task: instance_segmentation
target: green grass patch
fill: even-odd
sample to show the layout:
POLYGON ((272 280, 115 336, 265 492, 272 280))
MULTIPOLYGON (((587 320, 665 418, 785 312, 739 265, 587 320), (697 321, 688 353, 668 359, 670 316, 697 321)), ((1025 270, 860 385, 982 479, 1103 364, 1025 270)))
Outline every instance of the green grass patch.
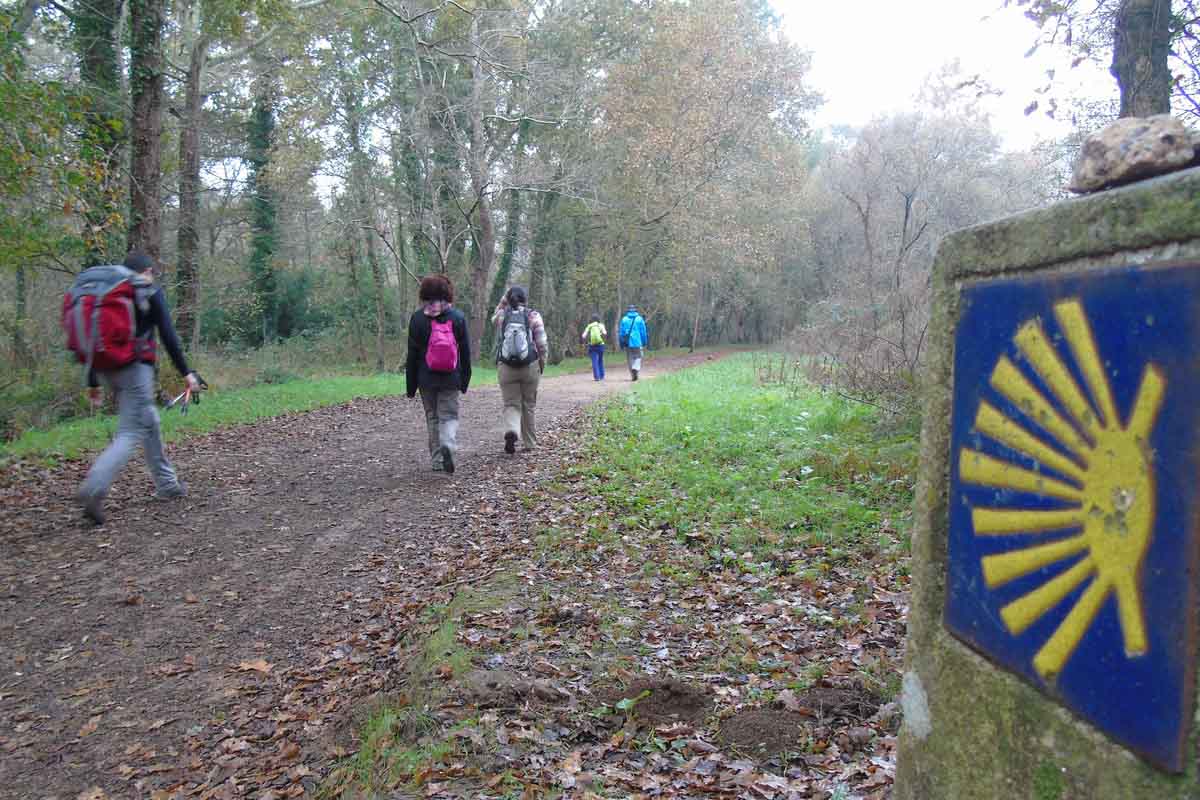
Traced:
MULTIPOLYGON (((406 388, 403 375, 382 374, 371 376, 347 376, 313 380, 291 380, 230 391, 215 388, 203 394, 201 403, 191 408, 186 416, 174 410, 161 411, 163 437, 167 442, 229 426, 249 423, 284 414, 302 412, 347 402, 357 398, 371 398, 403 394, 406 388)), ((45 430, 32 430, 0 448, 0 459, 30 457, 51 460, 78 458, 83 453, 103 448, 115 433, 117 420, 112 414, 74 420, 45 430)))
MULTIPOLYGON (((374 398, 403 395, 406 389, 404 373, 341 375, 313 378, 279 367, 268 367, 257 373, 258 385, 225 390, 215 379, 211 390, 203 394, 200 405, 192 407, 186 417, 173 410, 162 411, 163 440, 169 442, 231 426, 248 424, 284 414, 305 412, 362 398, 374 398)), ((77 458, 86 453, 102 449, 115 434, 117 422, 115 415, 102 414, 77 418, 43 429, 28 429, 11 442, 0 445, 0 462, 18 458, 36 458, 50 463, 77 458)), ((571 358, 545 368, 545 377, 591 372, 588 358, 571 358)), ((498 380, 496 368, 489 364, 473 368, 472 387, 495 386, 498 380)), ((654 357, 661 358, 684 351, 658 351, 654 357)))
POLYGON ((882 547, 907 536, 916 460, 915 431, 885 433, 875 409, 819 392, 758 385, 751 355, 733 357, 655 379, 605 405, 599 413, 597 438, 587 461, 575 468, 575 473, 590 479, 626 528, 667 529, 712 550, 714 558, 736 559, 747 550, 768 552, 783 544, 825 544, 835 561, 841 547, 846 559, 854 558, 860 546, 875 537, 882 547))
POLYGON ((523 591, 516 577, 501 573, 471 589, 458 592, 451 603, 428 606, 407 647, 403 703, 385 703, 372 710, 358 732, 359 750, 336 768, 322 786, 320 796, 372 796, 404 786, 418 784, 424 771, 461 753, 465 745, 458 733, 477 724, 472 718, 448 724, 435 712, 449 693, 475 668, 474 663, 481 653, 463 645, 459 639, 463 616, 502 606, 523 591))

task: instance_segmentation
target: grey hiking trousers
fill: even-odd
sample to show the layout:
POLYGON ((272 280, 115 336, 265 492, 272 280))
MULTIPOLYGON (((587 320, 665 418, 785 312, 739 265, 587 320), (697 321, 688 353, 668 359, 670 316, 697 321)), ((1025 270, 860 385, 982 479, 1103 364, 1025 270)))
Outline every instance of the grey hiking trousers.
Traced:
POLYGON ((626 347, 625 351, 628 364, 630 371, 640 371, 642 366, 643 352, 643 348, 632 348, 626 347))
POLYGON ((459 418, 459 403, 460 391, 456 388, 434 388, 420 387, 419 391, 426 418, 429 441, 429 447, 433 468, 440 471, 443 467, 443 454, 448 451, 453 456, 457 451, 456 440, 459 418))
POLYGON ((147 468, 153 479, 158 493, 170 493, 177 489, 179 482, 174 469, 164 454, 160 432, 160 417, 154 402, 155 385, 154 368, 151 364, 135 363, 118 370, 97 372, 99 379, 115 394, 118 408, 118 423, 116 437, 94 462, 81 488, 81 495, 104 497, 121 470, 131 457, 138 446, 142 447, 147 468))

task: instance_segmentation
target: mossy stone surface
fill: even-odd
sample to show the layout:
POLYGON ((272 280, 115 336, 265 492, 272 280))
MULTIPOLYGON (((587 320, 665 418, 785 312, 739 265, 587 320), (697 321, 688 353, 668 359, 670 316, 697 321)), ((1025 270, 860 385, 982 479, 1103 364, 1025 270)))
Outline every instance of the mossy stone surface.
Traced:
POLYGON ((1151 766, 1015 676, 997 668, 948 634, 942 622, 946 588, 954 331, 959 314, 959 290, 965 282, 1008 275, 1061 274, 1169 260, 1200 260, 1200 168, 1067 202, 952 234, 941 243, 935 265, 930 350, 923 382, 925 417, 921 438, 921 464, 916 496, 913 547, 913 586, 905 667, 906 687, 919 687, 923 692, 906 691, 906 713, 923 715, 919 725, 906 723, 901 731, 895 795, 898 800, 985 800, 1015 798, 1038 800, 1200 799, 1195 725, 1187 745, 1186 772, 1175 776, 1151 766))

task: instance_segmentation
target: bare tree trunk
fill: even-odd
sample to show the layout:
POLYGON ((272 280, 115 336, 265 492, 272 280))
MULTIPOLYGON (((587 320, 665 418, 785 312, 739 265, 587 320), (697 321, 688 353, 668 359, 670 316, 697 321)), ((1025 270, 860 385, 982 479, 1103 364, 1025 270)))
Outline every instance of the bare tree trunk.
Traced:
POLYGON ((27 315, 28 288, 26 267, 18 262, 15 273, 14 317, 12 331, 12 342, 14 359, 17 365, 26 368, 32 368, 35 364, 24 336, 24 328, 27 315))
POLYGON ((162 32, 164 21, 164 0, 131 0, 131 59, 132 139, 130 181, 131 218, 128 239, 129 250, 142 249, 157 263, 161 260, 161 203, 160 199, 163 84, 162 32))
POLYGON ((695 304, 696 308, 694 316, 691 342, 689 353, 694 352, 697 344, 701 315, 703 291, 703 285, 698 282, 695 304))
MULTIPOLYGON (((509 188, 509 204, 506 227, 499 268, 494 279, 489 299, 489 306, 493 306, 499 302, 511 275, 512 265, 519 238, 521 224, 523 192, 516 188, 509 188)), ((529 125, 528 120, 522 120, 518 132, 513 165, 513 174, 520 177, 529 125)))
POLYGON ((22 5, 20 14, 13 24, 12 31, 19 37, 23 37, 26 32, 31 25, 37 12, 41 5, 41 0, 26 0, 22 5))
POLYGON ((361 297, 356 254, 357 250, 357 242, 355 237, 351 235, 346 240, 350 282, 353 295, 356 300, 353 304, 354 323, 352 326, 354 330, 354 335, 359 363, 367 363, 366 347, 362 332, 363 326, 358 323, 359 311, 359 304, 356 299, 361 297))
POLYGON ((199 215, 200 181, 200 125, 203 96, 201 86, 209 41, 208 37, 198 32, 199 2, 189 12, 191 31, 196 37, 190 49, 189 67, 185 87, 184 111, 181 124, 179 148, 180 175, 179 180, 179 222, 177 234, 178 293, 177 326, 194 348, 198 345, 200 333, 199 215))
POLYGON ((385 369, 385 341, 384 280, 375 245, 375 215, 370 200, 370 169, 362 141, 363 127, 361 99, 358 88, 347 79, 343 85, 342 96, 347 122, 347 133, 351 151, 351 187, 356 208, 358 235, 362 236, 368 264, 372 274, 376 341, 376 369, 381 372, 385 369))
POLYGON ((1170 113, 1170 101, 1172 78, 1168 66, 1171 8, 1171 0, 1122 0, 1114 25, 1114 51, 1111 72, 1117 80, 1120 90, 1120 117, 1142 117, 1170 113))
MULTIPOLYGON (((479 57, 472 59, 471 144, 469 164, 472 187, 476 197, 479 222, 478 251, 471 276, 473 306, 472 311, 473 323, 470 333, 472 350, 476 359, 480 359, 482 347, 482 332, 487 319, 487 281, 491 273, 495 248, 495 232, 488 195, 487 160, 485 151, 483 121, 483 88, 484 76, 479 57)), ((479 41, 478 27, 480 18, 477 14, 472 19, 472 42, 477 45, 479 41)))

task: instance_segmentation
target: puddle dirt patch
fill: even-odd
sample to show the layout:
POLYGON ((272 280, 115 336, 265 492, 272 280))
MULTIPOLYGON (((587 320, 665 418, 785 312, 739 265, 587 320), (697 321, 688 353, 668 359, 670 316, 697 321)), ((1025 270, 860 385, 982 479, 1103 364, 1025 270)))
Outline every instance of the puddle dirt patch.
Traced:
POLYGON ((758 708, 738 712, 722 722, 718 737, 722 745, 757 758, 766 758, 789 752, 796 752, 802 748, 808 736, 807 724, 812 720, 804 714, 781 710, 758 708))
POLYGON ((804 715, 810 715, 820 720, 828 720, 834 718, 842 718, 860 721, 870 718, 881 706, 880 698, 867 689, 858 686, 849 688, 827 687, 814 687, 796 694, 793 701, 785 704, 788 709, 804 715))
POLYGON ((709 693, 705 689, 673 679, 656 679, 645 678, 632 681, 627 687, 614 691, 606 701, 614 706, 623 699, 635 701, 631 711, 637 717, 655 725, 683 722, 696 725, 702 723, 712 703, 709 693))
POLYGON ((478 669, 468 674, 462 681, 460 693, 464 700, 482 709, 495 708, 515 708, 531 704, 560 705, 572 701, 571 694, 554 682, 546 679, 529 679, 511 671, 478 669))

